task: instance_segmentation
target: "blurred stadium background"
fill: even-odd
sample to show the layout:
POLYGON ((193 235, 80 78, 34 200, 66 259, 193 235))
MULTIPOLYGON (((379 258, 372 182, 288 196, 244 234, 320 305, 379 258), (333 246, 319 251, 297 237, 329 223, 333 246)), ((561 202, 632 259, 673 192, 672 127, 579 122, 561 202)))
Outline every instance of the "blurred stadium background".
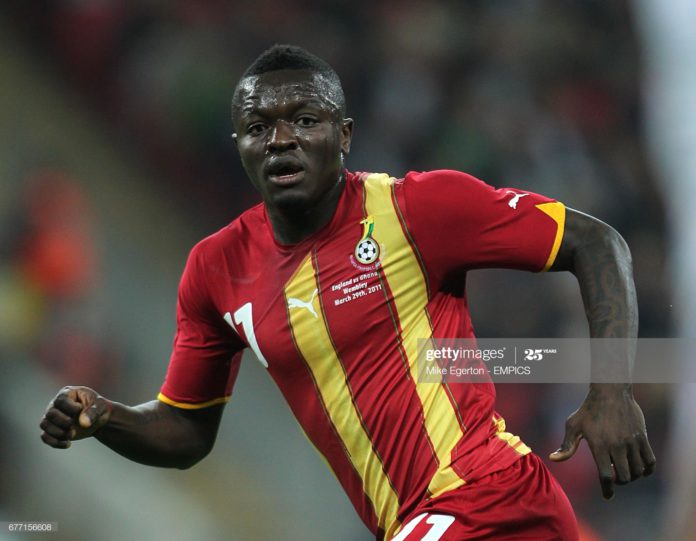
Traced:
MULTIPOLYGON (((620 231, 632 246, 641 312, 641 337, 696 336, 695 221, 691 199, 696 177, 696 6, 687 0, 581 1, 306 1, 4 0, 0 6, 0 434, 0 521, 58 521, 53 540, 370 540, 329 471, 304 439, 261 366, 246 358, 215 449, 205 462, 186 472, 149 469, 126 461, 91 441, 76 443, 69 452, 54 451, 40 444, 38 422, 48 401, 62 384, 84 384, 127 404, 153 399, 163 378, 173 334, 176 287, 188 250, 197 240, 221 227, 258 199, 246 181, 230 141, 229 98, 236 79, 257 54, 276 41, 300 44, 326 58, 341 74, 356 127, 350 169, 387 171, 399 177, 409 169, 458 168, 492 183, 538 191, 606 220, 620 231)), ((571 462, 550 467, 566 489, 585 528, 583 540, 695 540, 696 479, 695 384, 642 386, 635 390, 646 416, 659 467, 656 476, 621 489, 612 502, 602 501, 594 465, 585 445, 571 462)), ((478 336, 583 337, 588 331, 573 278, 497 271, 473 273, 469 289, 478 336)), ((585 396, 582 386, 500 386, 500 408, 510 427, 543 457, 560 445, 564 420, 585 396)), ((0 541, 20 539, 21 535, 0 532, 0 541)))

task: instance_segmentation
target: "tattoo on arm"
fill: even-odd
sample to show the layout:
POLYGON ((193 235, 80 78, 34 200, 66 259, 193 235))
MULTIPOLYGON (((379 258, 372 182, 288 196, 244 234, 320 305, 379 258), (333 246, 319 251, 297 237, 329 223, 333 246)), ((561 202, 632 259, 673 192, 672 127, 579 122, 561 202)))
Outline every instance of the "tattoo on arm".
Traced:
POLYGON ((632 273, 632 263, 629 249, 622 237, 613 229, 602 222, 584 214, 568 209, 564 239, 556 262, 551 270, 569 270, 577 277, 589 326, 591 338, 627 339, 628 340, 592 341, 592 361, 593 381, 604 382, 629 382, 635 351, 635 340, 638 330, 638 313, 636 293, 632 273))
POLYGON ((584 214, 568 209, 564 239, 555 264, 551 270, 567 270, 573 272, 578 279, 592 338, 632 338, 637 335, 638 323, 638 312, 630 252, 623 238, 613 229, 602 222, 584 214))

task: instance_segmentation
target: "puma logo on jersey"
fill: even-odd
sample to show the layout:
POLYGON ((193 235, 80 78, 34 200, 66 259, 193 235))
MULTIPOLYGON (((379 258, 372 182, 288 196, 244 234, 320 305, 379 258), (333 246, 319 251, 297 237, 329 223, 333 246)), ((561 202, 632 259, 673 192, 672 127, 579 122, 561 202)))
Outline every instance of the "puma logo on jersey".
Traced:
POLYGON ((315 318, 319 318, 313 306, 314 299, 318 292, 316 287, 309 301, 306 302, 296 298, 288 298, 288 308, 305 308, 313 314, 315 318))
POLYGON ((518 193, 507 189, 506 194, 513 194, 513 196, 509 202, 508 201, 508 205, 510 208, 517 209, 517 205, 520 198, 530 195, 531 194, 525 193, 518 193))

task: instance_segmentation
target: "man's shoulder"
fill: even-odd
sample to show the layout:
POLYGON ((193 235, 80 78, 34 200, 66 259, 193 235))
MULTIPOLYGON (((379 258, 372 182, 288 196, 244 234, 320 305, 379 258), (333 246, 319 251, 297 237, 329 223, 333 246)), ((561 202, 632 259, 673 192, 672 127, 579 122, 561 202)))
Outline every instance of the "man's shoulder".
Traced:
POLYGON ((359 172, 349 173, 348 181, 361 184, 367 182, 375 182, 384 179, 399 184, 407 183, 411 185, 449 183, 453 182, 465 184, 469 184, 473 186, 485 184, 483 182, 470 174, 461 171, 449 169, 436 169, 425 171, 416 171, 412 170, 400 177, 392 175, 388 173, 366 172, 359 172))
POLYGON ((234 250, 236 245, 242 245, 247 244, 252 241, 253 237, 267 233, 266 220, 266 216, 263 204, 260 203, 246 210, 228 224, 217 231, 200 240, 194 247, 192 251, 198 254, 234 250))
POLYGON ((455 183, 464 186, 476 186, 484 184, 482 181, 468 173, 456 170, 448 169, 435 169, 437 170, 419 171, 410 171, 405 175, 403 180, 411 185, 423 184, 455 183))

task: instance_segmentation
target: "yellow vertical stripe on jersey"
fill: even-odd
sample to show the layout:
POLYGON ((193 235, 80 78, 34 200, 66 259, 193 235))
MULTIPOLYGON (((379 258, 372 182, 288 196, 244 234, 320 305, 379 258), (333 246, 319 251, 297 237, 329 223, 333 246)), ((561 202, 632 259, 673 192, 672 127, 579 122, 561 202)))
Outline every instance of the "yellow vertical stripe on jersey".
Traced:
POLYGON ((379 527, 383 529, 396 521, 399 504, 398 497, 393 488, 354 404, 343 366, 334 348, 325 322, 317 292, 318 286, 310 252, 285 288, 289 319, 298 349, 311 371, 329 416, 346 448, 353 466, 362 479, 365 492, 374 505, 379 527))
POLYGON ((547 271, 553 264, 559 251, 563 236, 565 223, 565 206, 559 202, 551 202, 547 203, 537 204, 536 207, 554 220, 557 225, 556 233, 552 247, 546 263, 542 271, 547 271))
POLYGON ((417 371, 417 365, 419 340, 429 340, 432 334, 426 310, 428 298, 426 281, 416 256, 403 230, 391 197, 391 187, 394 180, 385 174, 369 175, 365 182, 366 197, 365 202, 366 213, 374 218, 373 239, 381 246, 381 262, 386 280, 392 293, 401 330, 401 342, 406 355, 411 375, 423 409, 425 428, 432 443, 439 463, 438 469, 427 490, 434 496, 463 485, 464 481, 450 466, 452 450, 463 435, 456 412, 443 386, 436 383, 420 383, 417 371))

